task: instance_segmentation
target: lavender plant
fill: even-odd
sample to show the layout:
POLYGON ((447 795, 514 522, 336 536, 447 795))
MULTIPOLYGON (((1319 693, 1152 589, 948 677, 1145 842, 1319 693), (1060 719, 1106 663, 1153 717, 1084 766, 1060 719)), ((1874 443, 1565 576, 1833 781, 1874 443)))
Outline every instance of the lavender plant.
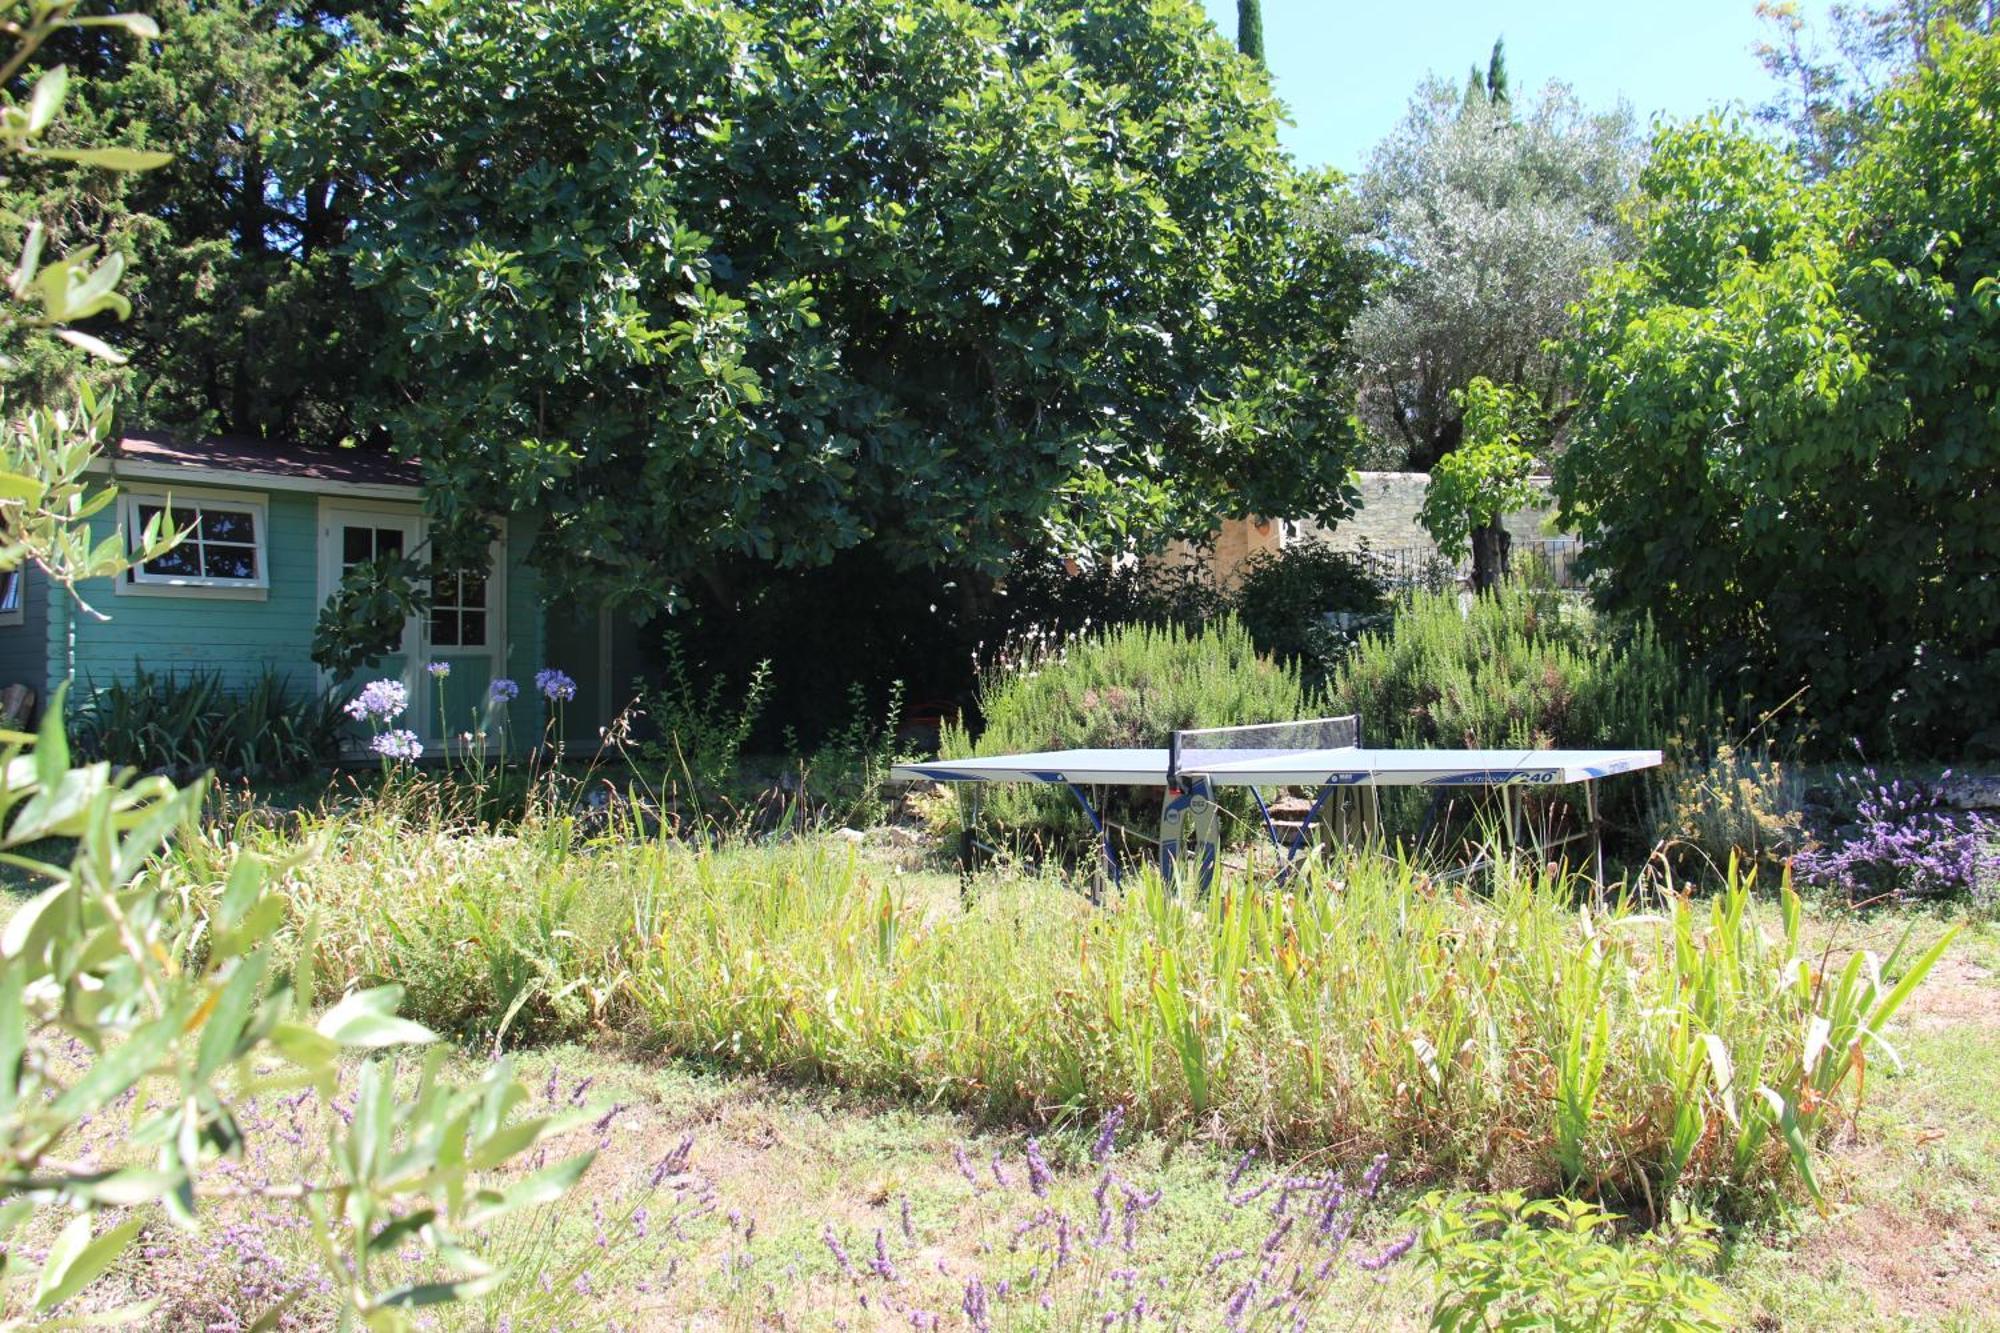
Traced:
MULTIPOLYGON (((1254 1153, 1214 1184, 1221 1205, 1193 1237, 1177 1231, 1175 1214, 1162 1208, 1166 1187, 1128 1174, 1112 1150, 1125 1114, 1114 1108, 1079 1170, 1061 1174, 1036 1138, 1025 1143, 1018 1172, 996 1156, 983 1176, 960 1147, 954 1150, 966 1187, 998 1205, 982 1235, 1005 1241, 935 1234, 914 1220, 904 1199, 894 1225, 851 1239, 829 1222, 820 1234, 835 1277, 850 1298, 881 1323, 920 1329, 963 1327, 987 1333, 999 1326, 1139 1329, 1149 1323, 1234 1330, 1323 1328, 1332 1318, 1358 1324, 1366 1317, 1341 1290, 1349 1273, 1379 1274, 1404 1258, 1418 1241, 1415 1229, 1396 1233, 1378 1247, 1356 1244, 1367 1223, 1386 1220, 1378 1200, 1391 1171, 1388 1157, 1379 1155, 1358 1177, 1336 1170, 1299 1173, 1276 1168, 1253 1173, 1254 1153), (936 1303, 940 1288, 957 1297, 951 1304, 936 1303), (969 1253, 975 1258, 961 1263, 942 1256, 969 1253)), ((1379 1286, 1364 1287, 1363 1303, 1373 1303, 1379 1286)))
POLYGON ((1900 778, 1884 781, 1873 767, 1838 778, 1842 792, 1851 802, 1856 819, 1816 840, 1793 859, 1794 873, 1805 883, 1835 892, 1852 904, 1968 897, 1981 904, 1992 903, 2000 884, 2000 822, 1944 805, 1940 787, 1900 778))

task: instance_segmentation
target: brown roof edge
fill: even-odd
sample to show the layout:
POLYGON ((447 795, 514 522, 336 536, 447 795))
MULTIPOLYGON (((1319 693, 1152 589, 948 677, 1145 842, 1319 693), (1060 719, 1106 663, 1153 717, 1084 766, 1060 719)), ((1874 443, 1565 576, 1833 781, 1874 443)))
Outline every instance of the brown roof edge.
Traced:
POLYGON ((117 441, 115 461, 170 468, 235 472, 257 476, 294 478, 336 485, 387 485, 417 487, 422 483, 421 469, 415 462, 360 448, 319 446, 241 436, 186 437, 164 432, 136 432, 117 441))

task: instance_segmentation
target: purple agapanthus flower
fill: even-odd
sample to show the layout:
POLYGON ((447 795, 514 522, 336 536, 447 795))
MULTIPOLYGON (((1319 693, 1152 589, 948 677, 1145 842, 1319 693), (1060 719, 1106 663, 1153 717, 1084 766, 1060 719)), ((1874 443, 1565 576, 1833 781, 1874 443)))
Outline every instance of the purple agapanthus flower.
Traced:
POLYGON ((545 668, 536 674, 535 681, 537 689, 551 702, 564 702, 574 699, 577 688, 575 681, 560 669, 545 668))
POLYGON ((446 660, 434 660, 427 664, 426 670, 434 679, 442 680, 450 676, 452 669, 452 664, 446 660))
POLYGON ((390 679, 380 679, 370 682, 345 706, 345 710, 352 719, 385 722, 400 716, 408 706, 408 690, 402 681, 390 679))
POLYGON ((492 680, 488 688, 488 700, 494 704, 503 704, 511 702, 518 697, 520 690, 518 684, 510 678, 499 677, 492 680))
POLYGON ((397 729, 381 733, 370 740, 370 749, 376 754, 386 759, 415 761, 421 758, 423 751, 422 743, 414 732, 406 729, 397 729))

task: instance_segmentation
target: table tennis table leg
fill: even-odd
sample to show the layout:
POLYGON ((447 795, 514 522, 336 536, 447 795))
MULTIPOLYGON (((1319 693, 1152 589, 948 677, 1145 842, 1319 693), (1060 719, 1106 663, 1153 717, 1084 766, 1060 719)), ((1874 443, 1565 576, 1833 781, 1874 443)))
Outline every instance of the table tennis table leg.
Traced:
POLYGON ((1107 826, 1079 784, 1073 782, 1066 784, 1078 802, 1099 837, 1109 879, 1113 886, 1119 886, 1121 882, 1120 872, 1107 826))
POLYGON ((956 784, 956 793, 961 804, 962 824, 959 855, 960 885, 962 899, 968 894, 971 878, 977 871, 980 848, 977 831, 980 809, 977 784, 956 784))
MULTIPOLYGON (((1286 855, 1275 883, 1281 886, 1287 881, 1295 866, 1297 859, 1308 845, 1313 827, 1329 795, 1341 789, 1331 785, 1321 786, 1315 799, 1301 822, 1296 839, 1289 848, 1280 845, 1279 850, 1286 855)), ((1270 818, 1266 811, 1266 824, 1270 828, 1270 818)), ((1260 809, 1264 804, 1259 796, 1260 809)))
POLYGON ((1593 897, 1601 901, 1604 890, 1604 869, 1601 836, 1601 821, 1599 813, 1595 780, 1587 780, 1583 783, 1586 812, 1586 821, 1590 830, 1591 848, 1594 872, 1593 897))

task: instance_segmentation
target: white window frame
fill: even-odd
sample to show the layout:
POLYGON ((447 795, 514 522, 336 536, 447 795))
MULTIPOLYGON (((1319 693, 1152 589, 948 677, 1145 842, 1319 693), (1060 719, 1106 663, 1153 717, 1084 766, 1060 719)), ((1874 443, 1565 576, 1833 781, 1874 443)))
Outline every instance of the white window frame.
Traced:
POLYGON ((27 567, 25 563, 11 570, 0 572, 0 627, 24 624, 25 610, 27 567), (12 607, 5 606, 4 597, 11 586, 12 607))
MULTIPOLYGON (((121 490, 120 512, 128 543, 136 542, 145 527, 138 513, 141 506, 164 505, 170 509, 192 511, 197 516, 203 508, 235 510, 251 515, 255 531, 256 578, 245 580, 151 574, 136 564, 113 580, 118 595, 177 596, 263 601, 268 598, 270 537, 268 497, 262 494, 204 489, 142 487, 121 490)), ((181 512, 175 512, 176 522, 186 522, 181 512)))

